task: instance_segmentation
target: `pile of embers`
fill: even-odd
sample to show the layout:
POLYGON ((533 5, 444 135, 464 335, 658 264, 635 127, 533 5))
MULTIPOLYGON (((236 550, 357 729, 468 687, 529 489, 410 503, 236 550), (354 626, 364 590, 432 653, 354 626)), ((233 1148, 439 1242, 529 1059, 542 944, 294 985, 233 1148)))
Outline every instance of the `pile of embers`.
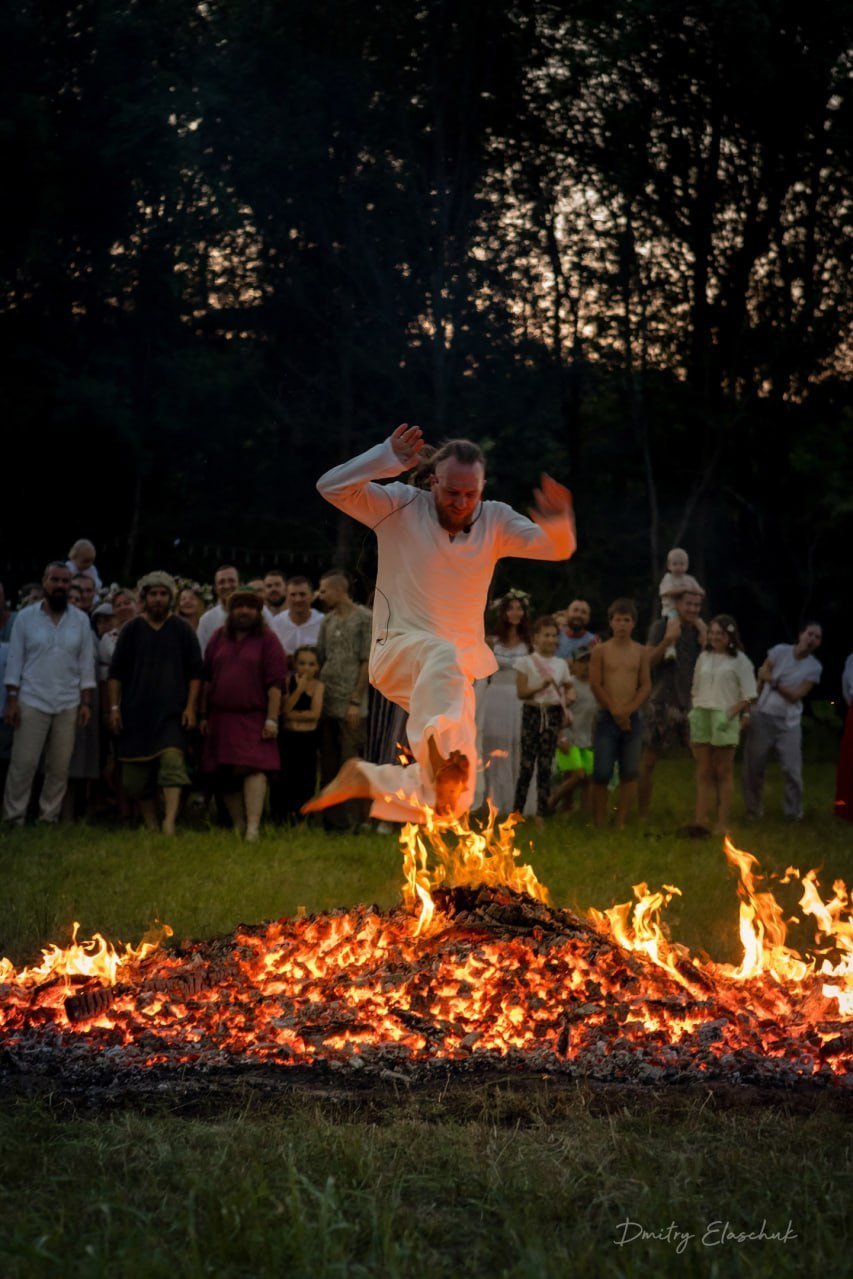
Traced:
POLYGON ((730 969, 670 951, 664 964, 619 942, 604 916, 586 920, 505 887, 438 888, 432 894, 435 912, 429 933, 421 936, 411 910, 362 907, 238 928, 230 937, 169 947, 144 947, 113 959, 108 977, 96 960, 104 939, 77 948, 91 960, 84 972, 58 971, 49 964, 25 974, 0 973, 0 1074, 44 1075, 67 1081, 104 1071, 118 1077, 147 1068, 208 1073, 239 1065, 309 1066, 323 1062, 332 1070, 428 1077, 437 1071, 487 1068, 627 1083, 724 1081, 746 1083, 850 1085, 853 1031, 816 976, 785 983, 772 974, 736 980, 730 969))

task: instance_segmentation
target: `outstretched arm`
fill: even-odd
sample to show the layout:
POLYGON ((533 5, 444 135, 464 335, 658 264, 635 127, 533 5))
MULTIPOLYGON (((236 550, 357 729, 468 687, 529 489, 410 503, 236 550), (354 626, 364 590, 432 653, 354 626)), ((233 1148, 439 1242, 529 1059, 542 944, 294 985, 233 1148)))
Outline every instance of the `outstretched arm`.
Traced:
POLYGON ((556 561, 570 558, 576 548, 576 536, 571 491, 544 473, 541 478, 541 487, 534 491, 535 506, 530 510, 530 519, 508 508, 508 516, 502 528, 500 555, 556 561))
POLYGON ((373 526, 400 504, 401 492, 396 486, 383 486, 373 481, 395 477, 411 468, 415 463, 424 443, 420 427, 403 424, 383 443, 325 473, 317 482, 317 489, 327 501, 361 522, 373 526))

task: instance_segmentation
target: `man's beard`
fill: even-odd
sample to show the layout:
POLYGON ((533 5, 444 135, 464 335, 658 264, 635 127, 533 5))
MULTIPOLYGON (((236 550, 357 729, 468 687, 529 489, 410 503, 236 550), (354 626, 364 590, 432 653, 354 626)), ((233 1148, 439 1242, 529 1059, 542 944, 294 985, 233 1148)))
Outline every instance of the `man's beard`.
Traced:
POLYGON ((474 512, 458 515, 436 506, 437 515, 440 526, 446 531, 452 534, 457 534, 468 528, 469 525, 473 522, 474 512))
POLYGON ((169 612, 169 605, 159 603, 147 605, 145 611, 155 621, 160 621, 165 619, 169 612))
POLYGON ((47 602, 52 612, 60 613, 66 611, 68 604, 68 596, 66 591, 62 590, 56 590, 47 595, 47 602))
POLYGON ((275 608, 279 608, 285 603, 285 596, 273 597, 275 596, 268 596, 268 603, 275 608))

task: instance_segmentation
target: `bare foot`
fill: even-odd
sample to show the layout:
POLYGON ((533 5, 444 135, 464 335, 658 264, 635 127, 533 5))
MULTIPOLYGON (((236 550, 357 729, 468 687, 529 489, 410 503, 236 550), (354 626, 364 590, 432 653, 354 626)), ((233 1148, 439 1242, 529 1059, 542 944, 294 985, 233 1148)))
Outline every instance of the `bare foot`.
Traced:
POLYGON ((430 756, 433 767, 436 799, 435 805, 436 813, 441 816, 454 814, 461 793, 468 781, 470 765, 467 757, 459 751, 451 751, 447 759, 443 760, 434 745, 434 739, 430 739, 430 756))
POLYGON ((175 824, 172 822, 168 822, 164 820, 162 827, 162 834, 170 837, 175 835, 175 824))
POLYGON ((334 779, 329 783, 314 797, 306 802, 300 810, 302 814, 320 811, 355 798, 368 798, 372 796, 369 781, 360 766, 360 760, 355 757, 346 761, 334 779))

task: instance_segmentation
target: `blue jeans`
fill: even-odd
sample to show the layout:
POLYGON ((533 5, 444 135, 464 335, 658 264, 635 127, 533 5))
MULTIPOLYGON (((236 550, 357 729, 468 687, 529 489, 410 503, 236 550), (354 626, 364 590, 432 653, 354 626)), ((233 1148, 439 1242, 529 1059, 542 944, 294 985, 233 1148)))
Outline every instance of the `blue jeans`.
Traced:
POLYGON ((639 712, 635 711, 630 717, 630 728, 627 732, 620 729, 610 713, 602 709, 598 714, 595 727, 593 743, 594 763, 593 782, 606 786, 613 776, 614 768, 618 762, 620 780, 626 782, 636 780, 639 771, 642 743, 642 720, 639 712))

